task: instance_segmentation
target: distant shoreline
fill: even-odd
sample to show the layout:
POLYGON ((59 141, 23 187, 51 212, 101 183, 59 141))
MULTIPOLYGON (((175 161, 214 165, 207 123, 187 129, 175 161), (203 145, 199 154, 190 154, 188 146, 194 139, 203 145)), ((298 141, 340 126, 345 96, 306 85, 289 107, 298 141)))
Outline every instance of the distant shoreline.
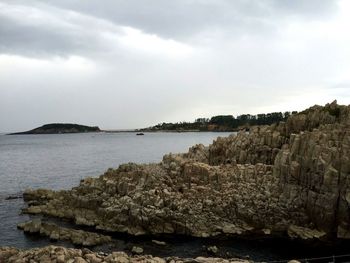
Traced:
POLYGON ((7 134, 9 135, 22 135, 43 134, 56 134, 75 133, 82 133, 99 132, 101 131, 98 126, 89 126, 77 124, 67 123, 49 123, 51 124, 46 124, 28 131, 11 133, 7 134))
POLYGON ((89 132, 74 132, 54 133, 16 133, 6 132, 0 133, 0 137, 2 135, 12 135, 10 136, 19 135, 54 135, 75 134, 83 134, 87 133, 92 134, 96 134, 105 133, 109 134, 118 133, 136 133, 134 134, 141 132, 146 134, 151 133, 227 133, 238 132, 238 130, 228 131, 219 131, 213 130, 215 131, 191 130, 162 130, 146 130, 148 131, 142 130, 100 130, 100 131, 93 132, 95 131, 89 132))
POLYGON ((218 131, 200 130, 145 130, 141 129, 139 130, 103 130, 100 132, 109 133, 121 133, 125 132, 130 133, 135 133, 139 132, 146 133, 180 133, 197 132, 206 133, 210 132, 221 133, 236 132, 239 130, 227 131, 218 131))

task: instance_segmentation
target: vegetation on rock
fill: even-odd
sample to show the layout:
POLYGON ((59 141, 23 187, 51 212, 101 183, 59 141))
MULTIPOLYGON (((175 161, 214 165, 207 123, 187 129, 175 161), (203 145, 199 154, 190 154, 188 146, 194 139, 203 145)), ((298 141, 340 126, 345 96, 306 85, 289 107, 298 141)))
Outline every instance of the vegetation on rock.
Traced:
POLYGON ((29 131, 16 133, 12 133, 11 135, 40 134, 51 134, 70 133, 77 133, 96 132, 100 132, 101 130, 96 126, 88 126, 76 124, 64 123, 53 123, 51 124, 47 124, 29 131))

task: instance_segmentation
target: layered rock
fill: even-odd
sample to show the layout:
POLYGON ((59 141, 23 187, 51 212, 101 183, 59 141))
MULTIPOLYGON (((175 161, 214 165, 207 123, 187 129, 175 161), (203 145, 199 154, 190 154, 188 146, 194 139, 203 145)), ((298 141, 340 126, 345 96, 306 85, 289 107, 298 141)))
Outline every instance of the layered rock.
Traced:
POLYGON ((240 131, 237 135, 233 134, 226 138, 219 137, 209 148, 209 156, 208 160, 211 165, 218 165, 228 163, 237 164, 235 163, 243 164, 247 163, 252 164, 262 163, 272 165, 276 156, 283 144, 288 143, 288 138, 282 135, 275 125, 271 126, 259 126, 251 128, 249 133, 245 131, 240 131))
POLYGON ((132 163, 122 165, 116 170, 111 169, 98 178, 88 178, 81 181, 80 185, 69 191, 60 191, 56 192, 44 190, 27 191, 24 196, 29 205, 25 212, 71 219, 77 224, 86 225, 113 232, 125 232, 133 235, 154 234, 182 234, 201 237, 224 235, 288 235, 293 238, 298 237, 302 239, 350 238, 349 214, 350 190, 349 185, 350 107, 337 105, 335 102, 324 107, 315 106, 299 114, 291 116, 286 122, 277 125, 254 127, 248 133, 244 131, 226 138, 219 138, 208 147, 201 145, 194 146, 185 154, 166 154, 160 164, 137 165, 132 163))
POLYGON ((60 240, 69 241, 75 245, 92 246, 100 245, 106 243, 110 242, 112 241, 111 237, 104 235, 99 234, 81 230, 78 230, 61 227, 53 223, 42 222, 41 220, 34 220, 24 223, 18 224, 18 228, 23 230, 28 233, 34 234, 38 234, 49 237, 52 240, 60 240))
POLYGON ((316 105, 298 114, 290 116, 287 121, 267 126, 256 126, 251 128, 249 132, 241 131, 236 135, 232 135, 228 137, 224 138, 219 137, 208 149, 209 154, 206 162, 215 165, 230 163, 238 163, 243 164, 248 163, 252 164, 261 163, 273 165, 276 156, 283 145, 288 144, 292 134, 296 134, 307 131, 311 131, 323 125, 341 123, 349 126, 350 118, 350 107, 338 105, 335 100, 334 102, 323 107, 316 105))
MULTIPOLYGON (((26 212, 34 214, 41 214, 72 219, 78 224, 94 226, 98 229, 116 232, 126 232, 133 235, 150 234, 183 234, 201 237, 214 236, 222 234, 229 235, 241 234, 259 231, 266 229, 279 231, 291 222, 283 222, 284 214, 288 212, 278 204, 278 191, 276 179, 272 174, 272 167, 264 164, 252 165, 236 165, 214 166, 197 162, 190 162, 178 156, 165 156, 161 165, 140 165, 132 164, 122 165, 116 170, 110 170, 99 178, 94 179, 90 178, 83 180, 79 186, 70 191, 50 192, 51 199, 41 195, 38 200, 45 200, 41 204, 29 206, 26 212), (254 213, 258 210, 259 214, 254 213)), ((26 197, 35 195, 35 192, 27 192, 26 197)))
POLYGON ((334 124, 332 125, 326 125, 312 131, 307 131, 292 135, 288 146, 281 150, 276 159, 274 167, 274 176, 280 178, 279 184, 283 191, 281 199, 289 206, 301 207, 305 209, 307 215, 316 228, 321 229, 328 233, 335 233, 338 238, 349 238, 350 222, 349 204, 350 204, 349 194, 350 190, 349 180, 350 166, 350 130, 348 125, 340 124, 334 124))
POLYGON ((123 252, 114 252, 110 254, 100 253, 95 253, 87 249, 75 249, 56 246, 47 246, 47 247, 23 250, 7 247, 0 247, 0 262, 12 263, 23 262, 37 262, 76 263, 131 263, 135 262, 158 263, 181 263, 185 262, 202 263, 212 263, 216 262, 227 263, 247 263, 250 261, 235 259, 209 258, 202 257, 198 257, 194 259, 173 257, 165 258, 154 257, 149 255, 135 256, 130 256, 123 252))

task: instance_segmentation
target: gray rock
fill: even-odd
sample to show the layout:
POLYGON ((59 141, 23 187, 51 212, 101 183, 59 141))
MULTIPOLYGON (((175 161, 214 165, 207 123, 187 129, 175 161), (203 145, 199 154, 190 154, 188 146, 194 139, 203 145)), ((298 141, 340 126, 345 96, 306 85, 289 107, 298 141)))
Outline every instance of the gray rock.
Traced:
POLYGON ((70 241, 76 245, 93 246, 102 244, 107 243, 112 241, 111 237, 81 230, 77 230, 73 229, 65 228, 55 225, 57 224, 43 222, 38 219, 19 224, 18 228, 23 230, 28 233, 40 233, 40 234, 48 237, 53 240, 63 240, 70 241))
POLYGON ((217 247, 215 245, 213 246, 208 246, 207 249, 208 253, 213 254, 211 255, 216 255, 218 252, 219 251, 217 247))
POLYGON ((134 246, 133 245, 131 252, 134 254, 142 254, 144 250, 143 249, 142 247, 134 246))
POLYGON ((34 214, 41 214, 74 220, 78 224, 90 226, 106 231, 128 233, 134 235, 180 234, 201 237, 231 236, 257 234, 273 236, 285 235, 292 238, 330 239, 334 237, 350 239, 350 174, 350 106, 340 106, 334 102, 323 106, 314 106, 298 114, 292 115, 286 122, 268 126, 251 127, 249 133, 242 131, 235 135, 217 139, 208 147, 197 145, 191 148, 187 154, 165 154, 161 163, 140 165, 131 163, 120 165, 118 169, 110 169, 103 175, 97 178, 87 178, 81 181, 80 185, 68 191, 32 190, 25 192, 24 198, 28 203, 28 208, 24 212, 34 214))

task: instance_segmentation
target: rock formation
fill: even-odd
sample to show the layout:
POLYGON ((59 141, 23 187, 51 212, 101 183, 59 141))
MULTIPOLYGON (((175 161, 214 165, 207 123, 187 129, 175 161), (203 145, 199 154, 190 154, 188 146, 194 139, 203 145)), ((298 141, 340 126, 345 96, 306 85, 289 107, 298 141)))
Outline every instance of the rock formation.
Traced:
POLYGON ((197 145, 191 148, 187 154, 166 154, 160 164, 137 165, 132 163, 121 165, 115 170, 111 169, 98 178, 87 178, 81 181, 80 185, 68 191, 30 190, 23 195, 28 204, 24 212, 34 214, 41 214, 73 220, 76 224, 85 225, 112 232, 122 232, 134 235, 155 234, 181 234, 202 237, 214 236, 257 235, 290 236, 291 238, 316 239, 350 238, 350 174, 350 106, 340 106, 334 102, 323 107, 315 106, 291 117, 284 123, 252 128, 249 132, 243 131, 225 138, 219 138, 208 147, 197 145))
POLYGON ((185 262, 200 263, 212 263, 216 262, 227 263, 249 263, 249 261, 236 259, 208 258, 202 257, 198 257, 194 259, 186 259, 174 257, 166 258, 153 257, 149 255, 135 256, 130 256, 123 252, 114 252, 110 254, 102 253, 95 253, 87 249, 75 249, 56 246, 48 246, 43 248, 38 248, 26 250, 20 250, 15 248, 5 247, 0 248, 0 262, 12 263, 23 262, 37 262, 48 263, 52 262, 61 263, 130 263, 136 262, 145 263, 181 263, 185 262))
POLYGON ((36 233, 48 237, 52 240, 61 240, 70 241, 73 245, 94 246, 99 245, 105 243, 107 243, 112 241, 111 237, 94 233, 81 230, 77 230, 66 228, 61 227, 56 225, 57 224, 43 222, 39 219, 40 220, 34 220, 19 224, 17 228, 22 229, 27 233, 36 233))

